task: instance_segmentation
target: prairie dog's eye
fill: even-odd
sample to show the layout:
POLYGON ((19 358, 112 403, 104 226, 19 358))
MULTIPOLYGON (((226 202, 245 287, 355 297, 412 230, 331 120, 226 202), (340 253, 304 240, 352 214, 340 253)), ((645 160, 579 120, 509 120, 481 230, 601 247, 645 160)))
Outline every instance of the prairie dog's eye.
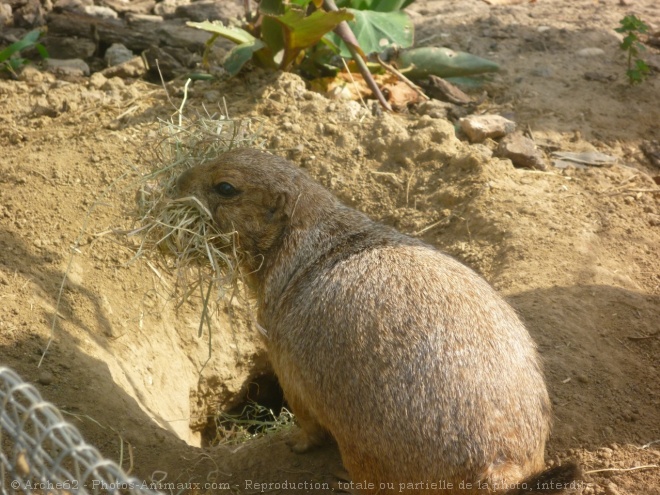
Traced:
POLYGON ((227 182, 220 182, 213 187, 213 191, 219 195, 225 198, 230 198, 237 195, 241 192, 231 184, 227 182))

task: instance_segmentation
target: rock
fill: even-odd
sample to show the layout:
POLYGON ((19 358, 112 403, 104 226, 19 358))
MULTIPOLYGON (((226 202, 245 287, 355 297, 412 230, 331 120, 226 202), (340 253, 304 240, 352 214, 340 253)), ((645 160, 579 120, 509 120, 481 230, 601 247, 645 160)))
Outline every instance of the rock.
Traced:
POLYGON ((651 226, 660 227, 660 215, 649 213, 648 215, 648 219, 649 223, 651 226))
POLYGON ((164 21, 163 17, 158 15, 154 15, 136 14, 129 13, 124 17, 127 21, 129 26, 136 29, 156 29, 158 25, 162 24, 164 21))
POLYGON ((498 147, 496 154, 501 157, 510 159, 515 167, 543 170, 547 167, 544 155, 536 147, 535 142, 519 133, 514 133, 503 138, 498 147))
POLYGON ((467 104, 471 102, 471 98, 456 86, 450 83, 444 79, 433 75, 431 75, 425 88, 425 92, 430 98, 448 102, 461 105, 467 104))
POLYGON ((4 3, 0 3, 0 27, 9 26, 13 25, 14 21, 12 9, 10 5, 4 3))
POLYGON ((231 19, 236 18, 244 14, 243 8, 235 2, 219 1, 206 1, 198 1, 188 4, 181 5, 176 8, 174 13, 175 17, 180 17, 187 18, 193 21, 200 22, 207 20, 219 20, 226 24, 231 19))
POLYGON ((421 103, 414 107, 414 112, 421 116, 426 115, 432 118, 437 119, 447 119, 449 110, 452 106, 452 104, 436 100, 428 100, 421 103))
POLYGON ((118 77, 123 78, 138 78, 146 74, 147 68, 141 56, 135 56, 130 60, 121 64, 107 68, 100 72, 106 78, 118 77))
POLYGON ((112 8, 106 7, 93 5, 91 6, 85 6, 84 11, 86 14, 96 18, 103 19, 118 19, 118 14, 112 8))
POLYGON ((90 85, 95 88, 98 89, 102 88, 105 83, 106 83, 107 79, 105 75, 100 72, 96 72, 91 75, 89 82, 90 85))
POLYGON ((32 28, 46 24, 45 16, 52 8, 52 4, 49 2, 44 2, 34 1, 19 3, 20 7, 14 6, 13 16, 14 20, 14 25, 17 27, 32 28))
POLYGON ((141 14, 147 14, 153 11, 156 4, 156 0, 101 0, 100 4, 111 8, 115 11, 122 14, 127 12, 141 14))
POLYGON ((620 492, 617 485, 613 482, 610 482, 606 485, 605 490, 605 494, 608 495, 620 495, 620 492))
POLYGON ((460 127, 472 142, 481 142, 488 138, 496 139, 502 137, 515 131, 516 123, 498 115, 471 115, 459 120, 460 127))
POLYGON ((85 7, 89 7, 94 5, 93 0, 58 0, 54 3, 53 10, 57 12, 65 11, 74 12, 78 12, 85 13, 85 7))
POLYGON ((113 43, 106 51, 104 57, 108 67, 119 65, 133 59, 134 55, 132 51, 127 48, 127 47, 120 43, 113 43))
POLYGON ((610 82, 616 80, 616 76, 612 74, 605 74, 600 72, 592 71, 588 71, 583 74, 583 76, 586 80, 590 81, 605 82, 605 83, 610 82))
POLYGON ((47 58, 45 62, 46 69, 53 73, 64 76, 74 77, 87 76, 91 73, 89 67, 82 59, 59 59, 47 58))
POLYGON ((43 73, 36 67, 32 65, 27 65, 21 70, 19 77, 20 80, 32 83, 40 83, 44 81, 45 77, 44 73, 43 73))
POLYGON ((37 382, 43 385, 48 385, 52 384, 55 379, 55 377, 51 372, 43 370, 39 375, 37 379, 37 382))
POLYGON ((178 6, 190 4, 190 0, 164 0, 156 4, 153 10, 154 14, 162 16, 167 18, 169 17, 173 17, 178 6))
MULTIPOLYGON (((171 21, 163 23, 158 30, 159 46, 183 47, 195 51, 203 51, 205 48, 205 43, 212 35, 204 30, 192 29, 184 24, 171 21)), ((214 46, 219 45, 229 46, 233 48, 235 44, 221 37, 214 42, 214 46)))
POLYGON ((593 57, 602 55, 605 53, 603 49, 595 47, 589 47, 578 50, 575 54, 582 57, 593 57))
POLYGON ((96 50, 96 44, 91 39, 75 37, 62 37, 49 35, 44 40, 44 45, 48 52, 50 57, 61 59, 86 59, 92 56, 96 50))
POLYGON ((152 46, 143 53, 148 63, 150 72, 158 77, 162 76, 165 80, 169 80, 175 77, 177 73, 181 71, 183 67, 175 58, 162 48, 156 46, 152 46))

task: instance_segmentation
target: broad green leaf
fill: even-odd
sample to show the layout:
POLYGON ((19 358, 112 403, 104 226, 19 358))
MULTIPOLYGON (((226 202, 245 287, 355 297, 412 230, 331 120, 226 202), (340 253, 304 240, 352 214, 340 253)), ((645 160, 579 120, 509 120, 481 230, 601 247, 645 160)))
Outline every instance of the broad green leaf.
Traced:
POLYGON ((353 19, 353 15, 344 10, 327 12, 326 11, 318 10, 306 17, 305 12, 295 9, 291 9, 281 16, 275 17, 275 20, 285 27, 288 48, 305 48, 315 44, 328 32, 332 30, 341 22, 353 19))
POLYGON ((203 22, 186 22, 186 25, 208 32, 216 34, 237 44, 242 44, 255 41, 255 37, 248 32, 240 28, 225 26, 219 21, 205 21, 203 22))
POLYGON ((273 54, 277 53, 284 49, 285 45, 284 32, 284 28, 280 23, 276 21, 275 17, 269 16, 265 16, 262 18, 261 31, 261 38, 266 44, 273 54))
MULTIPOLYGON (((393 44, 403 48, 411 47, 413 43, 414 31, 413 23, 405 12, 385 12, 363 11, 351 9, 346 9, 355 16, 355 20, 348 23, 364 53, 368 54, 381 52, 393 44)), ((332 33, 328 35, 332 42, 341 48, 340 55, 345 58, 351 57, 350 52, 336 34, 332 33)))
POLYGON ((411 79, 422 79, 432 75, 440 77, 461 77, 490 72, 499 71, 499 65, 489 60, 464 52, 455 51, 448 48, 436 47, 423 47, 406 50, 401 50, 396 58, 395 63, 399 70, 411 79))
POLYGON ((284 53, 280 67, 286 69, 301 51, 314 45, 319 42, 324 35, 335 28, 340 22, 349 20, 353 18, 352 14, 344 10, 327 12, 322 10, 318 10, 307 16, 305 12, 291 7, 285 14, 272 18, 283 27, 284 53))
POLYGON ((37 29, 28 33, 20 40, 12 44, 0 52, 0 62, 3 62, 8 59, 14 54, 19 52, 35 44, 42 34, 42 30, 37 29))
POLYGON ((269 15, 279 15, 283 14, 285 10, 284 5, 282 0, 262 0, 259 4, 259 11, 264 14, 269 15))
POLYGON ((265 44, 260 40, 255 39, 252 41, 243 43, 232 48, 223 61, 223 66, 229 75, 233 76, 237 74, 246 62, 250 60, 255 52, 265 47, 265 44))
POLYGON ((36 43, 35 46, 36 49, 40 55, 43 59, 49 58, 49 54, 46 48, 40 43, 36 43))
POLYGON ((337 2, 337 6, 361 10, 367 10, 381 12, 392 12, 401 10, 412 3, 415 0, 343 0, 337 2))

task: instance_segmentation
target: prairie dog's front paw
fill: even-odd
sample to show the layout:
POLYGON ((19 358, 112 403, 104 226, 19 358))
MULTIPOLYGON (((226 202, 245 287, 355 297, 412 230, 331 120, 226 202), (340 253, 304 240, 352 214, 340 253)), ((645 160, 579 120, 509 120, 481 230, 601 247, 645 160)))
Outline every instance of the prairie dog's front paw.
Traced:
POLYGON ((325 436, 321 434, 315 435, 311 435, 301 431, 297 437, 287 442, 287 443, 293 452, 300 454, 307 452, 323 444, 325 440, 325 436))

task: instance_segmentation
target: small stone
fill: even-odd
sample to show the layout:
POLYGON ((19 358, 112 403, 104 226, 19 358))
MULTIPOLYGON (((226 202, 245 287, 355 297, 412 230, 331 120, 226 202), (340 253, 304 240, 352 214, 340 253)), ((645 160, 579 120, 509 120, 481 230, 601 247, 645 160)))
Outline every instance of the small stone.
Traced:
POLYGON ((85 12, 85 7, 89 7, 94 5, 94 0, 57 0, 53 5, 54 11, 85 12))
POLYGON ((30 65, 26 65, 23 69, 20 74, 20 80, 33 83, 40 83, 44 81, 44 75, 37 67, 30 65))
POLYGON ((100 72, 96 72, 91 75, 89 82, 91 86, 97 89, 98 89, 102 88, 105 83, 107 82, 107 78, 101 73, 100 72))
POLYGON ((413 108, 415 112, 420 115, 427 115, 434 119, 447 119, 449 110, 452 106, 452 104, 432 99, 432 100, 425 101, 413 108))
POLYGON ((162 2, 158 2, 155 6, 153 10, 154 14, 165 17, 172 17, 179 6, 189 4, 191 0, 163 0, 162 2))
POLYGON ((48 52, 50 57, 61 59, 87 59, 93 55, 96 50, 96 43, 90 39, 79 37, 62 37, 49 34, 43 42, 48 52))
POLYGON ((118 19, 118 14, 112 8, 106 7, 93 5, 91 6, 84 6, 84 12, 88 15, 98 18, 103 19, 118 19))
POLYGON ((651 213, 647 216, 649 223, 651 226, 660 227, 660 215, 651 213))
POLYGON ((167 51, 160 47, 152 46, 145 51, 143 53, 147 60, 150 72, 156 76, 162 76, 165 80, 169 80, 175 77, 182 69, 182 65, 171 55, 167 51))
POLYGON ((463 132, 467 135, 471 142, 481 142, 488 138, 496 139, 502 137, 515 131, 516 123, 498 115, 470 115, 470 116, 460 119, 459 123, 463 132))
POLYGON ((584 73, 583 77, 589 81, 606 82, 610 82, 616 79, 616 76, 611 74, 606 74, 599 72, 593 71, 589 71, 584 73))
POLYGON ((595 47, 588 47, 579 50, 575 53, 579 56, 586 57, 593 57, 602 55, 606 52, 603 49, 595 47))
POLYGON ((75 77, 87 76, 91 73, 89 67, 82 59, 65 59, 67 60, 48 58, 45 62, 46 69, 56 74, 64 76, 75 77))
POLYGON ((588 383, 589 381, 588 377, 584 374, 578 374, 576 378, 578 382, 583 383, 588 383))
POLYGON ((121 43, 113 43, 106 51, 104 57, 106 62, 109 67, 116 66, 131 60, 134 56, 133 52, 121 43))
POLYGON ((147 72, 147 68, 141 56, 137 56, 121 64, 106 68, 100 73, 107 78, 119 77, 124 79, 129 78, 139 78, 147 72))
POLYGON ((536 147, 535 142, 519 133, 514 133, 503 138, 498 147, 496 154, 501 157, 510 159, 516 167, 544 170, 547 168, 543 154, 536 147))
POLYGON ((610 482, 606 485, 605 490, 605 494, 608 495, 620 495, 620 492, 617 485, 613 482, 610 482))
POLYGON ((223 24, 227 24, 229 19, 238 17, 244 13, 242 6, 235 2, 219 2, 214 0, 208 1, 201 0, 179 6, 175 9, 174 16, 181 18, 186 18, 192 21, 201 22, 207 20, 220 20, 223 24))
POLYGON ((163 23, 164 21, 163 17, 158 15, 134 14, 129 13, 125 15, 129 26, 134 27, 138 29, 155 29, 159 25, 163 23))
POLYGON ((103 5, 111 8, 118 13, 128 13, 147 14, 152 11, 156 4, 156 0, 102 0, 99 2, 103 5))
POLYGON ((48 385, 52 384, 55 378, 53 374, 51 372, 47 371, 42 371, 39 375, 37 379, 37 382, 43 385, 48 385))
POLYGON ((12 9, 10 5, 6 3, 0 3, 0 27, 7 26, 11 26, 14 21, 13 16, 12 9))

